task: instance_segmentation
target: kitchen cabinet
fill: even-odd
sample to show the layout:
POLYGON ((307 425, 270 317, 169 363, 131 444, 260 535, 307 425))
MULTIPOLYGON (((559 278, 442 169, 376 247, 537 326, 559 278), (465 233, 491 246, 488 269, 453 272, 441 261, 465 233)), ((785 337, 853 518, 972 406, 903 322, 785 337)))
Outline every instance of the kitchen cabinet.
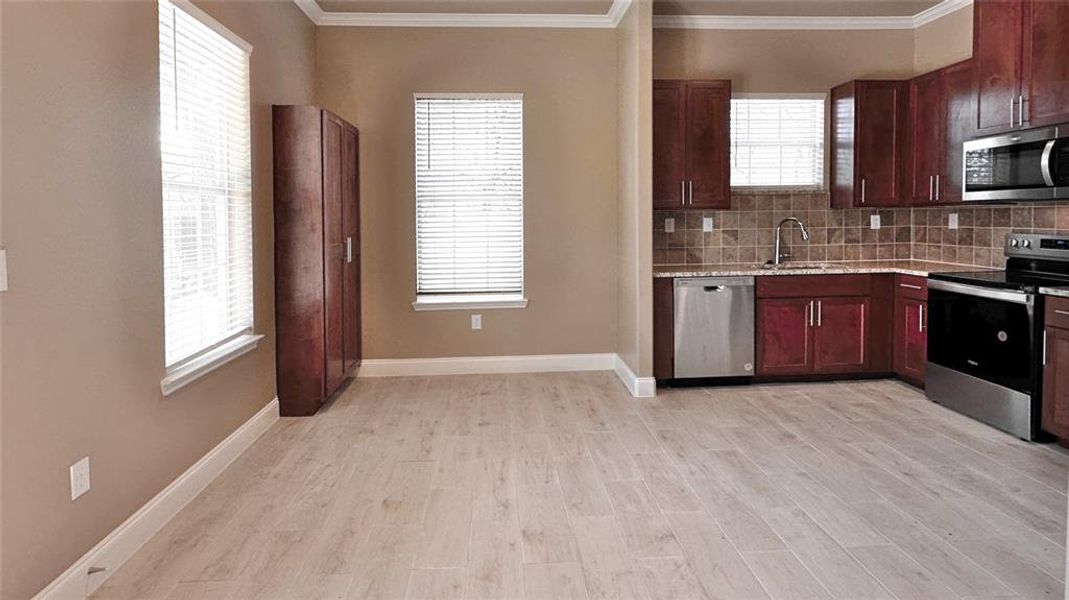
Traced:
POLYGON ((927 278, 899 275, 895 277, 894 322, 893 340, 894 346, 894 372, 901 378, 912 384, 923 387, 927 357, 927 278))
POLYGON ((841 85, 831 90, 831 204, 833 208, 897 206, 908 201, 909 121, 909 81, 856 80, 841 85))
POLYGON ((758 376, 768 375, 841 374, 867 372, 873 366, 869 349, 873 342, 872 313, 873 278, 868 275, 819 275, 815 276, 778 276, 757 279, 756 341, 757 359, 756 372, 758 376))
POLYGON ((653 193, 654 209, 709 209, 730 207, 730 81, 703 81, 655 80, 653 87, 653 193))
POLYGON ((274 149, 275 287, 277 386, 281 414, 287 416, 311 415, 337 390, 361 360, 359 194, 359 130, 337 116, 314 106, 273 106, 274 149))
POLYGON ((653 285, 653 309, 654 377, 659 380, 668 380, 674 378, 674 287, 672 278, 654 278, 653 285))
POLYGON ((1054 297, 1046 297, 1045 328, 1044 332, 1042 401, 1041 424, 1043 430, 1058 437, 1063 444, 1069 443, 1069 299, 1054 297))
POLYGON ((963 165, 962 144, 974 134, 973 70, 971 59, 917 77, 910 81, 911 149, 909 156, 910 188, 910 203, 919 206, 947 205, 961 202, 963 165))
POLYGON ((1064 34, 1069 26, 1069 0, 977 0, 974 5, 973 55, 976 68, 975 90, 977 131, 982 134, 1061 123, 1069 120, 1069 37, 1064 34))

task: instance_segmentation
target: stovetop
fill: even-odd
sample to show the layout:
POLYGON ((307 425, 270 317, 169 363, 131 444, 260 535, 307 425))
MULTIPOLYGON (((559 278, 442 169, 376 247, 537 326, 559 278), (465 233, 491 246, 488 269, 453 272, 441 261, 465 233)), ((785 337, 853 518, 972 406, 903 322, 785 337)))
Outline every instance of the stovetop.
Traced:
POLYGON ((931 273, 928 278, 993 288, 1017 290, 1034 293, 1041 287, 1058 287, 1069 286, 1069 236, 1038 234, 1011 233, 1006 236, 1004 248, 1007 259, 1005 271, 990 271, 947 273, 931 273))
POLYGON ((1008 270, 998 271, 960 272, 954 273, 933 273, 929 275, 930 279, 949 281, 993 288, 1018 290, 1033 293, 1040 287, 1054 287, 1069 286, 1069 276, 1040 272, 1008 270))

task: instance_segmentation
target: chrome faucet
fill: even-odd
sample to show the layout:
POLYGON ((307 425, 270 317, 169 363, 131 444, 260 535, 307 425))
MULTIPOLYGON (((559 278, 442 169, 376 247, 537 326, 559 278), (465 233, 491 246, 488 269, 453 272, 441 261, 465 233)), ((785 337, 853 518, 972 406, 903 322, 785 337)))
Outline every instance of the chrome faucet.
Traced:
POLYGON ((792 216, 783 219, 777 226, 775 230, 774 243, 774 251, 771 263, 774 267, 782 264, 784 258, 789 257, 789 254, 785 255, 781 253, 781 233, 783 225, 792 222, 797 224, 801 231, 802 238, 805 242, 809 240, 809 235, 803 223, 797 218, 792 216))

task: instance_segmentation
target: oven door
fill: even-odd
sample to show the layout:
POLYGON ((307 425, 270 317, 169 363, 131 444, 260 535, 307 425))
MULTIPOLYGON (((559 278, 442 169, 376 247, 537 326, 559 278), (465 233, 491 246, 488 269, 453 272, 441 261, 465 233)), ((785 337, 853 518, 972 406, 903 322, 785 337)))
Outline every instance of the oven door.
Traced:
POLYGON ((1069 191, 1069 138, 1059 137, 1060 127, 1049 127, 1040 129, 972 140, 964 144, 964 201, 1032 200, 1051 200, 1069 191))
POLYGON ((928 289, 929 322, 928 338, 928 362, 1029 395, 1033 394, 1034 310, 1034 296, 1019 291, 998 289, 930 279, 928 289))

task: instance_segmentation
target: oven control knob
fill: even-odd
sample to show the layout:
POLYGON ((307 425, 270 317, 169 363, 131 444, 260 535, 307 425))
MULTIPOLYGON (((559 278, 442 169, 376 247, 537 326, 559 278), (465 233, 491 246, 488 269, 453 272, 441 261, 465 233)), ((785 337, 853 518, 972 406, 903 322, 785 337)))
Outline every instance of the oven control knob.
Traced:
POLYGON ((1018 247, 1019 245, 1019 241, 1016 239, 1011 239, 1010 242, 1011 247, 1018 247))
POLYGON ((1029 248, 1031 247, 1031 243, 1030 240, 1023 240, 1022 242, 1022 246, 1025 248, 1029 248))

